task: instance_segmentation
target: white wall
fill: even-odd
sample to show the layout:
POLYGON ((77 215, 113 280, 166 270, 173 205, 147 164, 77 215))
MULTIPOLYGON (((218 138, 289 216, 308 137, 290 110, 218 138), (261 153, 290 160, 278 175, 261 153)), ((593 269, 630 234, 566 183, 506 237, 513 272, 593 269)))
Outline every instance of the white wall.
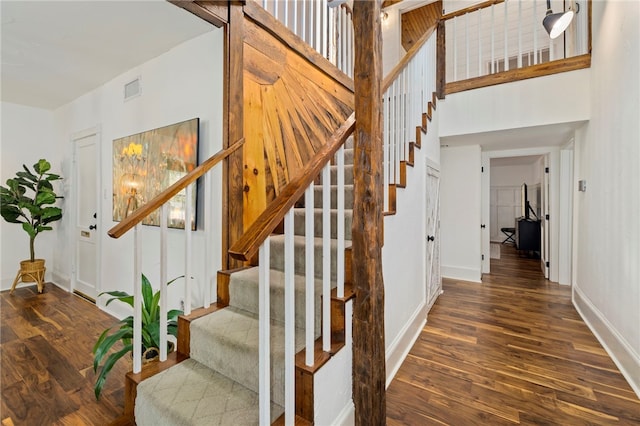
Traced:
MULTIPOLYGON (((72 176, 72 135, 83 130, 96 127, 100 129, 101 180, 100 207, 98 214, 98 229, 101 233, 101 258, 102 270, 100 291, 122 290, 131 292, 133 279, 133 240, 131 232, 117 240, 109 238, 105 233, 117 223, 112 221, 112 143, 114 139, 196 117, 200 117, 200 162, 222 148, 222 118, 223 30, 218 29, 193 39, 121 75, 97 89, 54 111, 54 135, 64 159, 64 174, 72 176), (142 95, 124 102, 123 97, 123 85, 139 76, 141 80, 142 95)), ((215 274, 221 259, 220 247, 218 242, 205 260, 205 233, 200 230, 194 234, 194 258, 193 275, 195 279, 194 302, 202 303, 202 290, 205 280, 205 262, 211 264, 211 273, 215 274)), ((156 286, 159 278, 159 228, 143 226, 143 271, 156 286)), ((65 254, 56 265, 60 279, 67 287, 71 279, 72 225, 70 215, 63 226, 69 230, 56 241, 57 248, 65 254)), ((180 231, 169 229, 169 278, 184 274, 184 245, 180 231)), ((199 222, 214 228, 215 235, 221 234, 221 206, 220 170, 216 170, 217 179, 212 190, 215 208, 213 218, 199 218, 199 222)), ((171 287, 172 307, 178 307, 183 283, 171 287)), ((123 314, 113 303, 114 313, 123 314)), ((73 195, 73 186, 68 192, 73 195)))
POLYGON ((479 145, 441 148, 441 187, 440 191, 441 215, 441 248, 442 276, 452 278, 480 282, 481 276, 481 176, 481 150, 479 145))
POLYGON ((539 184, 541 180, 536 180, 536 175, 540 176, 535 170, 536 165, 530 164, 528 165, 515 165, 495 166, 491 166, 490 173, 492 187, 497 186, 518 186, 524 183, 531 185, 539 184))
POLYGON ((640 397, 640 126, 638 118, 640 114, 640 3, 632 1, 593 2, 593 27, 592 84, 588 93, 593 111, 591 122, 576 132, 575 155, 575 190, 578 180, 584 179, 587 183, 587 192, 574 192, 574 230, 575 264, 573 285, 575 305, 617 363, 640 397))
MULTIPOLYGON (((16 172, 22 170, 22 165, 26 164, 30 169, 40 158, 48 159, 52 166, 51 172, 61 174, 62 156, 52 136, 53 122, 53 114, 47 110, 3 102, 1 106, 1 120, 2 124, 0 148, 1 153, 0 166, 0 176, 2 185, 6 187, 6 180, 15 176, 16 172)), ((0 290, 9 289, 19 268, 19 261, 29 259, 29 237, 19 224, 11 224, 0 219, 0 269, 0 290)), ((55 230, 41 233, 35 240, 35 251, 36 257, 45 259, 47 270, 45 280, 50 281, 55 267, 53 260, 54 244, 60 221, 51 224, 55 230)), ((55 183, 56 193, 62 194, 67 180, 55 183)), ((62 207, 64 216, 66 212, 64 200, 58 202, 58 206, 62 207)))
POLYGON ((387 19, 383 20, 381 24, 383 43, 382 49, 383 59, 383 75, 387 75, 402 58, 406 52, 403 47, 401 41, 401 26, 400 11, 401 4, 399 3, 385 9, 387 15, 387 19))
POLYGON ((440 123, 440 136, 444 137, 550 124, 579 122, 590 119, 590 95, 585 88, 590 86, 590 69, 580 70, 508 83, 447 95, 445 101, 438 104, 441 108, 440 123), (558 92, 560 96, 551 96, 558 92))

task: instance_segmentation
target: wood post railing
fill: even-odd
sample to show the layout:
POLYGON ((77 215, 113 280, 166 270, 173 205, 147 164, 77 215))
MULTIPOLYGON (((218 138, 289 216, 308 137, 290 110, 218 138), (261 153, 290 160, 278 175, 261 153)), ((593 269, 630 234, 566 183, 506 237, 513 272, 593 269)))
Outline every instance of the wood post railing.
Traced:
MULTIPOLYGON (((241 139, 226 149, 220 151, 201 164, 192 171, 165 190, 107 232, 113 238, 118 238, 133 228, 134 232, 134 275, 133 279, 134 287, 133 297, 134 301, 133 368, 133 373, 141 372, 142 344, 141 328, 142 324, 142 237, 140 228, 143 220, 157 209, 161 208, 160 217, 160 318, 166 318, 168 310, 167 301, 167 237, 168 221, 167 206, 169 201, 181 191, 186 190, 186 200, 192 200, 193 186, 198 178, 206 175, 215 166, 243 145, 245 139, 241 139)), ((185 268, 184 311, 187 315, 191 313, 191 288, 190 284, 192 257, 192 245, 191 236, 192 232, 191 219, 192 215, 191 204, 187 202, 185 216, 185 268)), ((160 321, 160 360, 165 361, 167 357, 167 326, 166 321, 160 321)), ((207 282, 205 286, 204 307, 208 307, 211 299, 211 290, 207 282)))
POLYGON ((336 7, 337 1, 332 2, 327 0, 260 0, 261 6, 299 37, 348 76, 353 78, 353 26, 351 20, 351 11, 346 4, 341 4, 336 7))
POLYGON ((403 184, 403 168, 409 160, 412 143, 420 145, 419 132, 426 131, 426 120, 423 124, 422 116, 426 113, 433 94, 436 90, 436 40, 435 27, 431 27, 410 50, 400 62, 385 78, 382 85, 383 97, 383 164, 384 186, 384 211, 388 213, 395 211, 395 188, 403 184))
MULTIPOLYGON (((446 80, 446 92, 448 93, 576 69, 590 66, 590 44, 591 0, 551 1, 553 12, 562 12, 566 6, 577 12, 569 28, 560 36, 552 41, 542 25, 547 10, 545 1, 501 0, 490 0, 443 15, 438 31, 440 35, 438 45, 441 80, 446 80)), ((439 96, 445 95, 441 89, 439 96)))
MULTIPOLYGON (((314 210, 314 181, 321 172, 323 177, 322 236, 323 247, 322 284, 323 340, 323 350, 329 352, 331 345, 331 311, 330 307, 331 295, 331 227, 330 223, 331 161, 338 154, 338 164, 344 164, 344 143, 353 132, 355 125, 354 113, 340 127, 300 174, 286 185, 278 196, 230 249, 231 256, 242 261, 249 261, 258 251, 259 265, 259 386, 260 424, 269 424, 271 399, 270 378, 271 359, 270 346, 270 331, 269 280, 271 263, 270 254, 271 235, 283 220, 285 255, 284 274, 285 278, 284 295, 285 307, 285 422, 292 425, 295 412, 295 295, 294 220, 293 211, 296 201, 305 195, 305 234, 304 239, 305 263, 305 365, 310 366, 314 365, 315 315, 315 289, 316 269, 314 263, 315 249, 314 210)), ((342 268, 342 275, 338 277, 338 293, 344 295, 344 264, 340 265, 340 260, 344 261, 344 167, 338 166, 338 205, 342 207, 337 217, 337 274, 342 268)))

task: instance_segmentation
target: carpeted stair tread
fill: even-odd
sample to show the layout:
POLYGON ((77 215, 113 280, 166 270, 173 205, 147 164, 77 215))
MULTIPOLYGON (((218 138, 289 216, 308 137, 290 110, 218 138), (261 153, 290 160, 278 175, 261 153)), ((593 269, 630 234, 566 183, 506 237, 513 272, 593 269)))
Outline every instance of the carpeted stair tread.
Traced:
MULTIPOLYGON (((254 267, 235 272, 231 275, 229 284, 230 306, 256 314, 258 310, 258 291, 259 267, 254 267)), ((270 314, 272 321, 284 324, 284 272, 270 269, 270 314)), ((297 328, 304 329, 306 313, 305 306, 305 277, 300 275, 294 275, 295 287, 295 315, 297 328)), ((322 279, 315 279, 315 297, 316 303, 315 316, 315 335, 319 338, 320 330, 320 324, 322 279)), ((334 282, 331 287, 336 287, 334 282)))
MULTIPOLYGON (((284 271, 284 235, 272 235, 270 249, 271 258, 270 265, 271 269, 275 269, 280 271, 284 271)), ((305 252, 306 254, 305 241, 306 237, 296 235, 294 238, 294 252, 295 274, 304 275, 306 270, 305 265, 305 252)), ((322 238, 313 238, 314 246, 314 274, 316 278, 322 278, 323 272, 323 266, 322 259, 323 255, 322 242, 322 238)), ((336 276, 337 264, 336 265, 337 240, 331 240, 331 280, 335 280, 336 276)), ((349 247, 352 243, 348 240, 345 240, 345 247, 349 247)), ((343 252, 340 256, 344 256, 343 252)))
MULTIPOLYGON (((153 426, 176 425, 191 426, 258 425, 258 394, 221 374, 210 369, 194 359, 188 359, 142 382, 137 386, 137 397, 135 407, 136 425, 141 426, 153 426)), ((272 403, 271 410, 272 422, 284 412, 283 407, 272 403)))
MULTIPOLYGON (((255 314, 233 307, 228 307, 191 322, 190 331, 190 343, 191 357, 211 369, 219 372, 253 391, 258 392, 258 320, 255 314)), ((272 399, 276 404, 284 405, 284 326, 272 320, 270 336, 271 354, 271 379, 272 399)), ((296 328, 296 353, 304 347, 304 333, 296 328)))
MULTIPOLYGON (((353 209, 354 189, 353 185, 344 185, 344 195, 345 209, 353 209)), ((323 185, 314 185, 314 208, 322 208, 323 204, 323 185)), ((330 209, 337 209, 337 185, 330 185, 331 192, 330 209)))
MULTIPOLYGON (((345 164, 344 169, 344 185, 353 185, 354 181, 353 166, 352 164, 345 164)), ((338 166, 336 165, 331 165, 330 168, 331 175, 330 180, 331 178, 331 184, 337 184, 337 180, 338 166)), ((319 177, 319 182, 320 186, 323 183, 322 178, 322 172, 319 177)))
MULTIPOLYGON (((306 223, 305 218, 306 216, 304 208, 296 208, 294 211, 294 229, 295 235, 306 235, 306 223)), ((314 237, 323 237, 323 208, 314 208, 314 237)), ((330 209, 329 211, 331 219, 330 224, 330 238, 335 239, 337 235, 337 209, 330 209)), ((345 234, 345 239, 351 240, 352 210, 350 209, 345 209, 345 226, 344 230, 345 234)))

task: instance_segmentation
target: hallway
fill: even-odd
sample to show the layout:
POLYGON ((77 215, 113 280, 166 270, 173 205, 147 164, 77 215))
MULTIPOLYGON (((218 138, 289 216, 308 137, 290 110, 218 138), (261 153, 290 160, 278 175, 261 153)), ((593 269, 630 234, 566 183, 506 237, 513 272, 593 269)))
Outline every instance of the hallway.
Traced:
POLYGON ((443 280, 444 291, 430 312, 426 326, 387 391, 387 419, 389 425, 451 424, 455 425, 478 424, 504 425, 517 424, 556 424, 560 425, 597 424, 638 424, 640 420, 640 402, 612 361, 572 306, 570 287, 557 285, 544 279, 540 270, 539 260, 521 258, 512 246, 501 245, 501 259, 491 259, 491 274, 483 277, 483 284, 449 280, 443 280))

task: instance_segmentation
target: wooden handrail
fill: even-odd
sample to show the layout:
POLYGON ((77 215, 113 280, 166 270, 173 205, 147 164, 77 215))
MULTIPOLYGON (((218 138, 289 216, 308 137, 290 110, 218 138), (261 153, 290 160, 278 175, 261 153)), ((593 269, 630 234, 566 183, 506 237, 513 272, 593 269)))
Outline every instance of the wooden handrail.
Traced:
POLYGON ((189 173, 170 186, 147 203, 141 207, 137 209, 129 216, 108 231, 108 235, 113 238, 119 238, 129 230, 139 223, 146 217, 172 198, 182 190, 202 176, 218 163, 223 160, 238 149, 244 144, 244 137, 229 147, 216 153, 189 173))
POLYGON ((355 113, 352 113, 331 137, 327 143, 317 153, 298 175, 285 186, 277 197, 257 219, 236 243, 230 248, 229 253, 233 258, 243 261, 247 261, 251 259, 268 236, 273 232, 283 219, 285 215, 319 174, 324 166, 329 162, 340 147, 353 132, 355 128, 355 113))
POLYGON ((457 10, 453 12, 446 14, 441 17, 442 20, 446 20, 469 13, 499 4, 504 2, 506 0, 489 0, 484 2, 473 5, 463 9, 457 10))
POLYGON ((383 95, 393 82, 425 43, 436 29, 437 25, 434 25, 429 28, 426 31, 414 45, 409 50, 402 59, 391 71, 384 79, 382 83, 381 92, 383 95))

